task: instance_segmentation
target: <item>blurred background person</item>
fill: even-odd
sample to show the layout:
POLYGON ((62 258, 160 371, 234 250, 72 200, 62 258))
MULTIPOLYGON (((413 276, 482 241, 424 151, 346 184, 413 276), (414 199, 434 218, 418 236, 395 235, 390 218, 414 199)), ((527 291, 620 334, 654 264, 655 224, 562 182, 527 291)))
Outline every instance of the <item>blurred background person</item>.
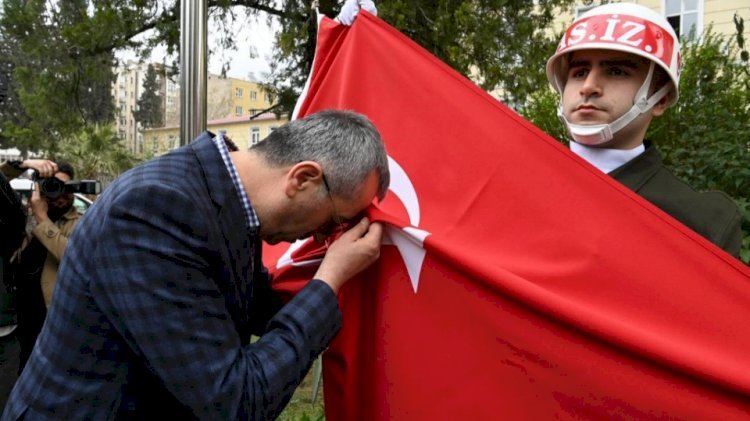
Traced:
POLYGON ((10 181, 30 169, 35 171, 42 177, 52 177, 57 171, 57 165, 54 161, 41 159, 30 159, 21 161, 9 161, 0 163, 0 321, 0 407, 4 406, 19 371, 19 357, 20 347, 17 332, 16 287, 14 283, 14 277, 10 260, 20 247, 26 234, 27 211, 19 194, 12 187, 10 181))
POLYGON ((17 334, 20 346, 20 354, 19 375, 29 356, 46 317, 46 307, 51 300, 59 265, 71 234, 81 215, 73 205, 74 193, 65 189, 64 185, 74 177, 74 170, 69 163, 60 162, 51 167, 45 167, 43 171, 38 171, 40 177, 31 194, 28 205, 30 214, 33 218, 33 227, 11 259, 16 295, 16 308, 18 320, 17 334), (53 177, 44 177, 52 171, 53 177))

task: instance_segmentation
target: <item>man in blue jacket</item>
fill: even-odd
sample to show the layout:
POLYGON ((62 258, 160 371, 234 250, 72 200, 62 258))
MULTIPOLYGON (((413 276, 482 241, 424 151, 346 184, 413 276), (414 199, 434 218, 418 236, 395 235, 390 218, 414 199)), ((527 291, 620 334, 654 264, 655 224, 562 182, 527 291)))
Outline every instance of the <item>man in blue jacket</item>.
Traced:
POLYGON ((47 320, 27 366, 11 394, 2 419, 151 419, 272 419, 280 413, 317 355, 323 352, 342 324, 335 293, 347 280, 378 258, 383 227, 363 218, 332 242, 314 278, 285 306, 271 290, 261 259, 261 240, 273 243, 329 234, 357 216, 375 197, 383 199, 389 183, 387 156, 377 129, 363 116, 345 111, 323 111, 282 126, 250 150, 229 152, 222 137, 203 133, 195 142, 127 172, 109 186, 83 218, 67 246, 47 320), (251 334, 262 335, 259 341, 250 344, 251 334))

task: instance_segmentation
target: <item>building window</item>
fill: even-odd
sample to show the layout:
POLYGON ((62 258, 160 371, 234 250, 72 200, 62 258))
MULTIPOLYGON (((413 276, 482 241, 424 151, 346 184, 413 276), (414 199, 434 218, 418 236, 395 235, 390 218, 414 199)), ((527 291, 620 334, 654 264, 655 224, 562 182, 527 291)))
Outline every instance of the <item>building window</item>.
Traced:
POLYGON ((257 92, 255 91, 251 91, 250 94, 250 98, 252 101, 256 101, 257 99, 257 92))
POLYGON ((702 16, 700 12, 702 8, 702 0, 665 0, 664 3, 665 16, 675 31, 678 37, 690 37, 691 33, 695 36, 699 36, 702 31, 702 16))
POLYGON ((279 127, 276 126, 270 126, 269 129, 269 135, 279 127))
POLYGON ((598 5, 594 4, 590 5, 580 6, 576 6, 575 9, 574 13, 575 19, 577 19, 582 15, 592 9, 596 7, 598 7, 598 5))
POLYGON ((258 143, 260 140, 260 128, 258 127, 252 127, 251 130, 250 141, 250 145, 254 145, 258 143))
POLYGON ((235 109, 235 115, 237 116, 241 116, 242 114, 242 106, 236 106, 235 109))
POLYGON ((238 97, 242 97, 243 95, 243 88, 236 88, 235 91, 235 96, 238 97))

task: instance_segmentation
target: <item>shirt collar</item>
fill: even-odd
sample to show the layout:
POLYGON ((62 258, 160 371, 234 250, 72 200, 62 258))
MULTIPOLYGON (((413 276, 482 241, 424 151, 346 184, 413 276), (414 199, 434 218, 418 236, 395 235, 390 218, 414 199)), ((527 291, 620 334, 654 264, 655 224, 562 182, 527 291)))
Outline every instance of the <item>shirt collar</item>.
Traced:
POLYGON ((645 148, 643 143, 629 150, 598 148, 591 147, 570 141, 570 147, 571 151, 591 164, 603 172, 608 173, 618 168, 644 152, 645 148))
POLYGON ((221 132, 212 139, 219 151, 223 161, 229 173, 233 183, 240 197, 245 216, 246 221, 248 228, 258 228, 260 224, 257 215, 252 206, 244 188, 241 183, 236 167, 230 157, 228 149, 224 140, 223 134, 221 132))

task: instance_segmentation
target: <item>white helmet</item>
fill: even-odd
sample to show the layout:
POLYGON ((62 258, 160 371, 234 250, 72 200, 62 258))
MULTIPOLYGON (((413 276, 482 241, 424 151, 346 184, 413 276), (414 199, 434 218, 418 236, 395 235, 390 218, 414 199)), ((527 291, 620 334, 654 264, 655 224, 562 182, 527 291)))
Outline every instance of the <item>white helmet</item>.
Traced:
POLYGON ((558 115, 567 127, 574 140, 585 144, 600 144, 612 139, 614 133, 626 126, 641 114, 648 111, 665 96, 669 95, 667 105, 671 105, 677 101, 680 72, 682 67, 679 39, 666 19, 649 8, 631 3, 613 3, 594 8, 575 20, 566 31, 558 46, 556 53, 547 61, 546 69, 547 77, 551 85, 562 96, 558 115), (595 125, 579 125, 571 123, 563 116, 562 95, 566 81, 569 53, 576 50, 597 49, 622 51, 649 59, 651 63, 648 74, 643 84, 635 96, 631 109, 612 123, 595 125), (654 65, 660 66, 669 76, 670 82, 648 98, 648 93, 653 75, 654 65))

